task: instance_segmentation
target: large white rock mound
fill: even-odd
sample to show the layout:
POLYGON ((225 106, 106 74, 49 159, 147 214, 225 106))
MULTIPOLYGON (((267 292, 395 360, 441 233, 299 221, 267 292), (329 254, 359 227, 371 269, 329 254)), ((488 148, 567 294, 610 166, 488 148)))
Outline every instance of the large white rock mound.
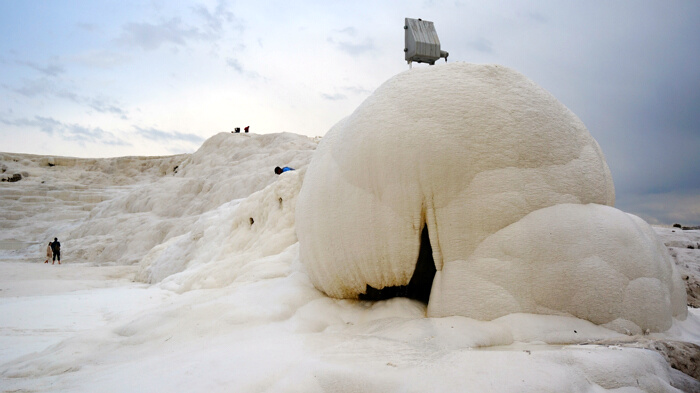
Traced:
MULTIPOLYGON (((424 227, 427 231, 436 271, 428 308, 428 316, 463 315, 485 320, 514 311, 571 314, 604 324, 626 316, 614 311, 612 318, 597 318, 596 311, 581 313, 574 309, 543 306, 526 307, 522 304, 540 304, 535 281, 511 276, 505 283, 488 276, 475 276, 467 267, 476 263, 488 266, 492 255, 474 253, 490 237, 535 211, 558 205, 614 205, 614 188, 611 175, 600 148, 580 120, 553 96, 516 71, 498 65, 454 64, 405 71, 386 82, 350 116, 334 126, 320 143, 307 172, 297 205, 296 225, 301 257, 315 286, 334 298, 354 298, 378 289, 408 285, 415 271, 424 227), (463 289, 475 281, 502 286, 501 312, 485 310, 494 305, 463 289)), ((558 260, 557 248, 549 248, 539 243, 546 240, 532 235, 523 247, 542 251, 523 254, 518 263, 532 265, 546 253, 548 262, 558 260)), ((668 263, 661 250, 648 258, 629 263, 660 265, 652 269, 651 279, 659 279, 667 294, 675 293, 670 274, 661 278, 654 275, 668 263)), ((666 311, 639 320, 643 328, 661 329, 671 323, 666 311), (669 322, 649 325, 644 321, 658 317, 669 322)), ((558 227, 562 237, 595 246, 596 238, 577 237, 578 226, 558 227)), ((587 294, 586 301, 608 304, 626 302, 615 293, 587 294)), ((620 234, 630 228, 613 220, 603 220, 604 233, 620 234)), ((562 290, 577 295, 591 287, 581 283, 562 290)), ((509 231, 528 233, 530 226, 522 225, 509 231)), ((586 256, 574 257, 569 264, 578 265, 586 256)), ((607 264, 621 263, 614 257, 604 257, 607 264)), ((686 309, 674 304, 674 316, 686 309)), ((640 303, 638 307, 657 309, 640 303)), ((595 273, 596 280, 607 278, 595 273)))
POLYGON ((468 315, 477 319, 490 320, 512 313, 570 314, 619 331, 640 334, 645 330, 662 331, 670 329, 673 316, 684 317, 687 313, 685 287, 666 248, 647 223, 637 217, 608 206, 596 205, 560 204, 533 212, 517 222, 499 231, 482 242, 466 260, 446 264, 440 277, 435 283, 430 301, 430 313, 434 315, 468 315))

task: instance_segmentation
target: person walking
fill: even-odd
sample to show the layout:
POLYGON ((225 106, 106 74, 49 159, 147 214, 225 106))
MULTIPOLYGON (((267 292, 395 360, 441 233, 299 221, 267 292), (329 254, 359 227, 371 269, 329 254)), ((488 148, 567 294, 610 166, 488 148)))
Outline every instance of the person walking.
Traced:
POLYGON ((57 238, 54 238, 54 242, 49 244, 51 244, 51 249, 53 253, 53 257, 52 266, 55 262, 57 258, 59 266, 61 264, 60 249, 61 245, 57 238))
POLYGON ((46 251, 46 258, 45 263, 48 263, 48 260, 52 258, 53 254, 52 248, 52 244, 53 243, 49 242, 46 251))

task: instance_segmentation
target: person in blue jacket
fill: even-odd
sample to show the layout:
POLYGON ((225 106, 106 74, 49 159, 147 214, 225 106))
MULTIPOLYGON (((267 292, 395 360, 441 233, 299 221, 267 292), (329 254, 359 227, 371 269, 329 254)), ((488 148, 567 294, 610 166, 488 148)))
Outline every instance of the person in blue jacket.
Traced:
POLYGON ((295 170, 295 169, 290 167, 286 167, 280 168, 281 167, 276 167, 275 170, 275 174, 279 175, 284 172, 291 171, 295 170))

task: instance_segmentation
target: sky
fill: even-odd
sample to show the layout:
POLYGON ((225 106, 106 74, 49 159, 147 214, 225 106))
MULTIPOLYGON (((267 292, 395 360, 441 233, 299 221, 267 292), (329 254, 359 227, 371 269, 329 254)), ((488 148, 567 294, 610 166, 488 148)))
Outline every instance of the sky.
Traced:
POLYGON ((136 1, 0 0, 0 151, 78 157, 147 156, 194 152, 210 135, 248 126, 254 133, 289 132, 322 137, 332 125, 349 114, 383 82, 408 68, 403 56, 404 17, 432 20, 449 61, 502 64, 517 70, 545 88, 581 118, 601 146, 613 174, 618 208, 638 215, 653 224, 700 225, 700 22, 700 2, 694 1, 446 1, 222 1, 136 1))

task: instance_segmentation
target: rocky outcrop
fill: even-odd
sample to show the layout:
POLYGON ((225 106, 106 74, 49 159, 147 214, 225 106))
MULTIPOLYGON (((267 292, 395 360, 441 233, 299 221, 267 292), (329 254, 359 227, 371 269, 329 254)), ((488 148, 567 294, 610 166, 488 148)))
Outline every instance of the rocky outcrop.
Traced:
POLYGON ((686 318, 685 287, 665 247, 645 221, 614 208, 614 184, 601 149, 580 120, 549 93, 516 71, 501 66, 455 63, 450 65, 410 70, 388 80, 351 114, 332 128, 321 141, 308 170, 297 202, 296 223, 300 257, 314 286, 333 298, 378 299, 396 295, 428 301, 427 317, 463 316, 488 321, 513 313, 568 314, 623 332, 664 331, 672 326, 672 318, 686 318), (432 258, 420 257, 429 250, 432 258))
POLYGON ((23 177, 22 174, 18 173, 14 173, 14 174, 8 177, 3 177, 2 180, 4 182, 17 182, 21 180, 22 180, 23 177))
POLYGON ((654 227, 655 231, 666 246, 681 275, 681 277, 685 285, 687 296, 687 305, 696 308, 700 308, 700 230, 687 230, 679 224, 674 224, 673 228, 663 227, 654 227))

